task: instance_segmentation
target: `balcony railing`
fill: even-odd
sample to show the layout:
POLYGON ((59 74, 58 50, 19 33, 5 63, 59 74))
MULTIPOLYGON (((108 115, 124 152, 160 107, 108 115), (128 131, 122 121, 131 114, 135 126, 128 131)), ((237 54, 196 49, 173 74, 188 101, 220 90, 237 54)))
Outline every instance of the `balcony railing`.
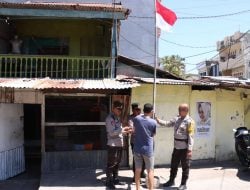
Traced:
POLYGON ((48 77, 52 78, 73 79, 77 79, 82 78, 86 79, 103 78, 109 78, 111 73, 111 58, 107 57, 82 57, 60 56, 44 56, 22 55, 0 55, 0 77, 25 78, 41 78, 48 77))

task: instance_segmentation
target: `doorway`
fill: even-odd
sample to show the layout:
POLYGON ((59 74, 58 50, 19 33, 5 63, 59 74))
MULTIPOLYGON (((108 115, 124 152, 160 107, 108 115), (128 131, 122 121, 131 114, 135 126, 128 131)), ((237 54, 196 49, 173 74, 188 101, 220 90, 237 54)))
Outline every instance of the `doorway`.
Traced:
POLYGON ((34 176, 40 177, 41 171, 41 105, 37 104, 24 104, 23 108, 24 112, 24 142, 25 158, 26 172, 31 175, 34 176))

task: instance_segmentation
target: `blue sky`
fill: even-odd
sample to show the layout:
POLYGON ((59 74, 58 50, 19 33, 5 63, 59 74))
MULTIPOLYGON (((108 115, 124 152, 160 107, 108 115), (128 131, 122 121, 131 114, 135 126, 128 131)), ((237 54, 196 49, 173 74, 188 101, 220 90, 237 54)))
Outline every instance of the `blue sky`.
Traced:
MULTIPOLYGON (((159 56, 161 57, 169 55, 180 55, 181 57, 185 57, 205 52, 211 51, 216 49, 216 42, 223 39, 224 37, 232 34, 237 31, 245 32, 250 29, 250 12, 246 13, 227 17, 206 19, 178 19, 172 29, 171 33, 163 33, 160 37, 166 40, 177 43, 196 47, 213 46, 215 47, 203 48, 187 48, 174 45, 161 40, 159 43, 159 56)), ((162 0, 162 3, 176 13, 178 17, 202 16, 219 15, 237 12, 245 10, 250 10, 250 0, 162 0)), ((186 59, 186 71, 189 73, 197 73, 195 64, 212 57, 218 53, 216 51, 211 53, 186 59)))

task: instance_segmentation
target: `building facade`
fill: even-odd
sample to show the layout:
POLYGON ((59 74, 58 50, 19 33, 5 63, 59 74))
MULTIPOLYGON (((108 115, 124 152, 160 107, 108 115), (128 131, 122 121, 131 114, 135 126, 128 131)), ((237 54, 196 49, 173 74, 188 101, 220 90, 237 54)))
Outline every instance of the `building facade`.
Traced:
POLYGON ((219 54, 217 59, 215 60, 211 60, 203 62, 198 65, 198 69, 199 73, 201 76, 205 74, 208 76, 218 76, 216 72, 209 72, 211 66, 210 62, 212 65, 216 65, 214 63, 216 60, 218 63, 219 75, 224 76, 230 76, 238 78, 249 78, 250 76, 249 70, 250 62, 250 58, 249 60, 250 54, 249 46, 250 44, 250 33, 245 33, 237 32, 232 35, 226 37, 222 40, 217 42, 217 50, 219 54))
POLYGON ((219 62, 215 60, 208 60, 204 61, 198 64, 197 67, 199 74, 199 76, 220 76, 219 66, 219 62))
MULTIPOLYGON (((120 100, 126 105, 123 114, 125 119, 128 114, 128 109, 130 98, 131 83, 120 82, 115 79, 118 37, 120 20, 127 19, 129 10, 120 5, 116 5, 109 3, 98 4, 50 3, 36 2, 12 3, 0 2, 0 13, 1 17, 0 28, 0 110, 1 114, 0 123, 1 138, 0 145, 0 179, 7 179, 24 171, 27 166, 37 159, 43 172, 88 167, 103 167, 106 159, 106 141, 105 118, 111 110, 113 100, 120 100)), ((127 165, 127 145, 124 149, 124 165, 127 165)))
MULTIPOLYGON (((107 4, 114 3, 121 4, 130 10, 130 14, 126 20, 121 20, 120 29, 119 34, 120 32, 118 54, 138 61, 146 64, 153 65, 155 60, 155 10, 154 1, 136 0, 84 0, 84 3, 109 3, 107 4)), ((30 2, 42 2, 75 3, 83 3, 83 0, 30 0, 30 2)), ((25 0, 9 0, 12 2, 25 2, 25 0)))
MULTIPOLYGON (((79 1, 66 0, 62 2, 58 0, 53 2, 40 0, 34 3, 23 1, 0 2, 0 46, 0 110, 2 114, 0 120, 0 132, 1 136, 0 145, 0 179, 6 179, 25 171, 25 167, 35 160, 39 160, 43 172, 73 169, 86 167, 101 168, 105 167, 106 147, 105 117, 111 110, 112 101, 118 100, 124 103, 125 107, 122 117, 124 123, 128 115, 131 101, 131 88, 139 86, 138 82, 117 80, 116 75, 127 75, 131 77, 153 77, 154 69, 151 65, 154 59, 154 10, 153 1, 122 1, 122 4, 109 1, 87 1, 83 4, 79 1), (143 15, 137 16, 141 11, 140 5, 144 7, 143 15), (131 8, 134 16, 128 17, 130 10, 131 8), (125 22, 127 18, 131 22, 125 22), (118 53, 124 55, 118 57, 118 53)), ((179 79, 180 78, 158 68, 156 77, 163 78, 179 79)), ((122 166, 128 166, 128 138, 125 138, 122 166)))
MULTIPOLYGON (((155 113, 158 118, 165 120, 169 120, 178 115, 178 106, 182 103, 187 103, 190 108, 190 115, 194 120, 196 124, 194 138, 193 161, 207 160, 214 161, 237 160, 233 134, 233 129, 241 126, 245 126, 249 128, 250 124, 249 117, 250 112, 249 109, 250 104, 249 89, 249 79, 245 88, 237 87, 236 84, 245 83, 245 80, 240 81, 236 78, 235 81, 224 78, 218 81, 215 78, 216 82, 209 79, 204 80, 205 83, 200 82, 195 84, 189 81, 183 81, 163 79, 158 79, 157 82, 156 108, 155 113), (206 124, 200 124, 199 107, 200 104, 208 106, 204 109, 207 121, 206 124)), ((155 138, 155 164, 159 166, 161 165, 170 164, 174 140, 173 134, 174 134, 173 128, 169 128, 158 126, 155 138)), ((153 85, 153 79, 145 78, 140 80, 142 82, 140 87, 134 88, 132 90, 131 101, 140 103, 142 105, 148 102, 151 102, 153 85)), ((132 165, 132 157, 130 157, 130 162, 132 165)))

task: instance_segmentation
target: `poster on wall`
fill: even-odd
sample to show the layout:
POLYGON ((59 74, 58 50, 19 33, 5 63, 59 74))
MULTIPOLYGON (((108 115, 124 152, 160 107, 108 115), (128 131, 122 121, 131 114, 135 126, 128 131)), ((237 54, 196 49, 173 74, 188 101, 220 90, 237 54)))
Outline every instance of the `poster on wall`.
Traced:
POLYGON ((196 121, 196 136, 199 137, 209 137, 211 132, 211 102, 197 102, 196 108, 197 112, 196 121))

